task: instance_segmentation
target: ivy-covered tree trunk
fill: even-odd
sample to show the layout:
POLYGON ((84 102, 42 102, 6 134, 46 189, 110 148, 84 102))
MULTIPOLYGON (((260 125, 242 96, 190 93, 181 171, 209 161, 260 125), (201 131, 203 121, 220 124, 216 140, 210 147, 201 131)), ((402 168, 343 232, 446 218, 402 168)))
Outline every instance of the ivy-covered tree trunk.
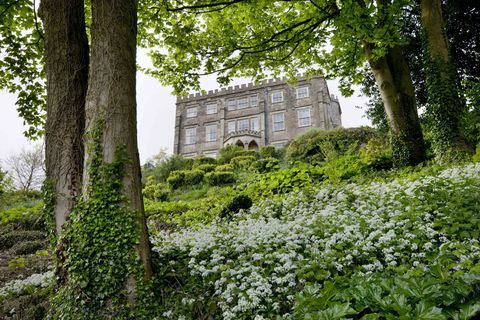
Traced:
POLYGON ((408 66, 402 54, 400 47, 396 46, 389 49, 385 56, 378 58, 373 55, 374 45, 369 43, 364 43, 364 50, 373 73, 382 98, 389 124, 391 137, 394 162, 397 166, 415 165, 425 160, 425 145, 416 107, 414 90, 408 66))
MULTIPOLYGON (((137 0, 92 0, 91 59, 88 90, 86 104, 86 150, 84 184, 84 203, 94 204, 99 203, 101 207, 98 211, 84 213, 98 215, 98 220, 94 222, 93 231, 97 234, 91 234, 107 247, 119 252, 116 256, 113 252, 105 261, 105 268, 126 268, 124 273, 118 273, 118 280, 128 292, 127 298, 130 303, 135 302, 136 290, 142 286, 140 282, 149 280, 152 275, 150 248, 141 191, 141 175, 137 142, 136 99, 136 66, 137 0), (128 263, 134 264, 141 263, 141 275, 137 274, 138 269, 128 263), (139 257, 132 260, 127 257, 139 257)), ((94 245, 95 254, 101 258, 103 249, 94 245)), ((106 287, 110 285, 107 272, 103 275, 106 287)), ((119 299, 118 292, 108 298, 119 299)))
POLYGON ((427 114, 432 131, 435 156, 440 160, 450 160, 454 159, 459 155, 471 151, 466 142, 462 134, 460 124, 460 119, 465 109, 465 102, 459 93, 459 85, 457 79, 456 70, 451 58, 445 32, 440 0, 420 0, 421 12, 421 19, 423 31, 425 69, 428 97, 427 110, 427 114))
POLYGON ((57 234, 75 205, 75 200, 81 191, 82 184, 84 153, 83 138, 85 126, 85 100, 87 89, 89 54, 88 41, 85 27, 84 0, 41 0, 40 10, 45 32, 45 56, 47 83, 47 114, 45 130, 45 149, 46 173, 47 183, 51 186, 52 208, 47 208, 53 211, 57 234))

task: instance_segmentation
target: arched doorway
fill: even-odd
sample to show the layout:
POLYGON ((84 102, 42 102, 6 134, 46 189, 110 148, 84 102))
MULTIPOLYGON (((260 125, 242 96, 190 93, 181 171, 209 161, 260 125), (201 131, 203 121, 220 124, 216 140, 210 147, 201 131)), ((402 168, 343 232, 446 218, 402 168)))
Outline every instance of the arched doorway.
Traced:
POLYGON ((240 140, 238 140, 235 144, 240 147, 243 148, 245 148, 243 142, 240 140))
POLYGON ((248 145, 248 150, 258 150, 259 148, 259 147, 255 140, 252 140, 248 145))

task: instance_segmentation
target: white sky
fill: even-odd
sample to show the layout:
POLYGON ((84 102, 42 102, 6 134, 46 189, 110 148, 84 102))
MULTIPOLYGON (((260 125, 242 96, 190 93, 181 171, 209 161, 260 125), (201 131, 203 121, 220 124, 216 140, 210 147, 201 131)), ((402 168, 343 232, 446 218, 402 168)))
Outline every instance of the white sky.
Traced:
MULTIPOLYGON (((158 152, 161 148, 167 148, 170 154, 173 148, 175 113, 175 104, 176 98, 171 93, 171 88, 162 86, 157 80, 138 72, 137 78, 138 137, 140 158, 142 163, 147 159, 158 152)), ((15 104, 15 96, 5 91, 0 91, 0 160, 5 158, 10 154, 19 152, 22 147, 29 149, 33 144, 40 142, 29 142, 23 135, 24 128, 22 119, 18 117, 15 104)), ((354 127, 371 124, 364 116, 364 110, 355 107, 364 105, 367 99, 356 94, 348 98, 341 96, 337 80, 330 80, 328 84, 330 92, 338 96, 342 110, 342 122, 344 127, 354 127)), ((210 91, 219 87, 213 76, 202 79, 202 89, 210 91)), ((148 59, 143 52, 139 52, 139 62, 142 66, 148 63, 148 59)), ((250 79, 236 79, 231 85, 250 82, 250 79)))

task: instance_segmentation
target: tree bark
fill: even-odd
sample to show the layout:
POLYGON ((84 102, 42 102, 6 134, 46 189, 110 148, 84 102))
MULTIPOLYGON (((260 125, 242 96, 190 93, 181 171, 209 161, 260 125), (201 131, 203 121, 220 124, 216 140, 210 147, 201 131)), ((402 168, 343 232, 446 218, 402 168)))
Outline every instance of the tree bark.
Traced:
POLYGON ((414 90, 407 63, 402 54, 400 47, 396 46, 389 49, 385 56, 378 58, 373 56, 374 45, 370 43, 364 43, 364 50, 373 73, 380 92, 387 116, 391 133, 394 162, 397 166, 410 165, 415 165, 425 160, 425 146, 416 106, 415 99, 414 90))
POLYGON ((75 198, 81 193, 84 155, 83 138, 85 123, 85 100, 87 89, 89 54, 88 41, 85 27, 84 0, 42 0, 39 11, 42 18, 45 32, 45 56, 47 83, 47 114, 45 132, 45 146, 46 176, 48 182, 52 185, 55 199, 54 212, 57 235, 60 234, 62 226, 75 204, 75 198))
MULTIPOLYGON (((91 59, 89 81, 86 104, 86 154, 84 174, 84 193, 88 195, 89 181, 89 159, 94 139, 92 135, 101 123, 101 131, 100 144, 104 162, 109 164, 113 161, 117 149, 122 146, 125 151, 123 186, 123 191, 128 201, 128 205, 136 212, 139 235, 138 247, 134 248, 140 257, 144 268, 143 280, 149 280, 152 275, 150 248, 141 191, 141 176, 137 142, 136 99, 136 70, 137 0, 92 0, 91 59)), ((136 280, 128 279, 128 290, 132 293, 132 283, 136 280)))
POLYGON ((448 43, 444 29, 444 25, 440 0, 420 0, 421 12, 421 20, 424 39, 423 38, 425 62, 425 70, 428 96, 427 113, 430 121, 434 143, 434 149, 437 159, 452 158, 459 152, 463 153, 473 151, 467 144, 461 131, 460 119, 466 107, 465 101, 460 94, 455 67, 451 59, 448 43))

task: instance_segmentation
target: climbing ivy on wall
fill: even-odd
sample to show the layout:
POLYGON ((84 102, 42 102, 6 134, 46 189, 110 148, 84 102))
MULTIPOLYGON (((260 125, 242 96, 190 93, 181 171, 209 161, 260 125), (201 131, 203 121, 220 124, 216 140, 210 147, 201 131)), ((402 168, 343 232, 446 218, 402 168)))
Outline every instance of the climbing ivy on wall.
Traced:
MULTIPOLYGON (((52 300, 50 315, 51 319, 147 319, 148 305, 143 303, 142 298, 148 292, 147 288, 134 288, 136 306, 130 305, 128 287, 129 279, 139 279, 142 275, 142 265, 139 257, 133 248, 138 244, 139 232, 137 228, 136 212, 129 207, 128 202, 122 191, 122 179, 124 175, 125 151, 123 146, 117 147, 113 163, 103 162, 102 148, 99 142, 101 130, 97 130, 90 149, 90 163, 88 167, 89 185, 66 223, 62 241, 65 246, 65 259, 64 266, 67 277, 65 285, 61 287, 58 293, 52 300)), ((138 283, 143 281, 130 281, 138 283)))

